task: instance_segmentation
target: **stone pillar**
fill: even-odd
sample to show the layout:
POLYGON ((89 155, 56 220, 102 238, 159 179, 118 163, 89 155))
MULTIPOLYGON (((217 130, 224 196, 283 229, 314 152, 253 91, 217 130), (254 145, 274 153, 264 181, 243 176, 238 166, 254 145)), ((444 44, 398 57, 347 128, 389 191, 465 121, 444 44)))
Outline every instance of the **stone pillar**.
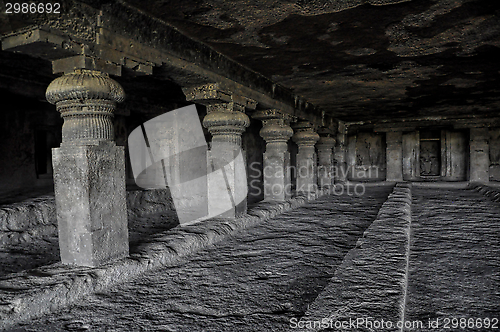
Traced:
POLYGON ((469 178, 470 182, 476 182, 485 183, 489 182, 489 168, 490 164, 489 153, 489 128, 470 128, 470 152, 469 163, 470 167, 469 172, 469 178))
POLYGON ((337 144, 334 155, 335 161, 336 163, 335 168, 334 181, 337 183, 343 183, 346 181, 348 170, 346 158, 347 158, 346 154, 346 150, 347 130, 346 126, 343 122, 339 121, 338 128, 337 140, 337 144))
POLYGON ((288 140, 293 136, 293 131, 289 124, 291 117, 273 110, 265 110, 253 114, 253 117, 263 121, 263 127, 260 133, 261 137, 266 141, 266 150, 263 157, 264 200, 271 201, 283 201, 291 197, 290 154, 288 150, 288 140))
POLYGON ((62 76, 54 80, 47 88, 46 97, 48 101, 56 106, 64 120, 62 131, 62 143, 60 147, 53 149, 54 182, 61 258, 63 263, 95 267, 109 261, 128 256, 129 245, 128 240, 125 176, 124 148, 115 145, 112 119, 116 103, 124 100, 125 95, 121 86, 102 72, 82 69, 62 76))
POLYGON ((319 140, 319 136, 313 129, 311 124, 306 121, 299 121, 294 127, 295 133, 292 138, 294 142, 298 145, 296 172, 297 176, 296 190, 298 195, 304 195, 310 198, 316 197, 317 193, 317 157, 315 151, 315 143, 319 140))
MULTIPOLYGON (((203 126, 206 127, 212 136, 209 154, 209 170, 213 171, 220 169, 236 160, 239 154, 243 153, 241 146, 241 136, 250 123, 248 116, 244 112, 244 108, 237 104, 233 103, 226 103, 207 106, 208 113, 203 120, 203 126)), ((234 166, 226 170, 224 175, 225 185, 218 183, 208 183, 209 207, 209 215, 214 215, 213 211, 219 209, 219 205, 226 195, 228 187, 232 194, 232 208, 218 215, 222 217, 235 218, 246 213, 247 205, 246 194, 247 196, 247 180, 243 162, 242 167, 234 166), (239 201, 238 197, 244 198, 239 201)))
POLYGON ((203 126, 207 128, 212 136, 208 158, 208 169, 212 172, 223 172, 223 181, 218 177, 208 175, 208 205, 209 215, 230 218, 236 218, 246 213, 247 207, 247 201, 246 197, 248 192, 246 170, 246 162, 241 140, 242 134, 250 124, 250 119, 245 113, 246 108, 255 109, 257 102, 221 89, 217 83, 183 89, 187 99, 207 106, 207 114, 203 121, 203 126))
POLYGON ((386 170, 386 180, 398 182, 399 181, 403 181, 403 159, 402 136, 402 132, 390 132, 386 132, 386 163, 387 161, 386 170))
POLYGON ((322 128, 317 132, 320 136, 318 143, 316 145, 318 152, 318 184, 320 188, 329 188, 334 182, 333 155, 333 149, 336 143, 335 138, 331 137, 335 134, 327 128, 322 128))

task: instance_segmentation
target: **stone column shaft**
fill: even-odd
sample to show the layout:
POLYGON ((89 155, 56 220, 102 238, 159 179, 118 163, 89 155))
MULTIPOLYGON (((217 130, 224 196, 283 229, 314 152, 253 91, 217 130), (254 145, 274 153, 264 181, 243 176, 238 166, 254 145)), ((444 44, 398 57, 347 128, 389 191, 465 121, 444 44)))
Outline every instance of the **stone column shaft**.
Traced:
POLYGON ((339 122, 337 138, 337 146, 335 149, 334 157, 336 163, 334 171, 335 171, 334 177, 334 181, 338 183, 342 183, 346 181, 348 169, 347 166, 346 146, 347 134, 346 130, 347 130, 346 126, 343 122, 339 122))
POLYGON ((489 153, 489 128, 470 128, 470 149, 469 166, 470 164, 469 176, 470 182, 476 182, 485 183, 489 182, 489 168, 490 164, 489 153))
POLYGON ((308 122, 302 121, 297 123, 294 127, 296 131, 292 138, 297 143, 298 147, 296 171, 297 178, 296 189, 298 195, 305 195, 309 198, 314 198, 317 194, 317 156, 315 152, 315 143, 319 140, 319 136, 308 122))
POLYGON ((263 121, 263 127, 260 134, 266 142, 266 150, 263 157, 264 199, 270 201, 283 201, 291 197, 290 153, 288 151, 288 141, 293 134, 293 129, 288 125, 290 118, 273 110, 268 110, 255 113, 253 117, 263 121))
POLYGON ((388 181, 403 181, 403 159, 402 136, 402 132, 386 132, 386 142, 387 146, 386 153, 386 164, 387 162, 386 171, 387 172, 386 179, 388 181))
POLYGON ((207 175, 208 187, 208 207, 210 216, 218 216, 230 218, 234 218, 246 213, 248 189, 246 171, 246 159, 242 146, 242 134, 250 124, 250 120, 245 113, 246 109, 255 109, 257 104, 255 101, 223 89, 216 83, 212 83, 195 87, 183 88, 187 100, 206 105, 207 109, 207 114, 203 121, 203 125, 208 129, 212 136, 208 158, 208 169, 213 172, 207 175))
POLYGON ((247 185, 247 180, 245 168, 245 157, 243 153, 241 141, 241 136, 250 123, 248 116, 244 113, 245 108, 238 104, 232 102, 207 105, 207 109, 208 113, 203 120, 203 124, 208 130, 212 136, 212 139, 208 156, 209 162, 208 166, 210 171, 223 170, 224 184, 215 179, 212 182, 210 176, 208 185, 209 207, 209 215, 217 215, 221 217, 234 218, 238 217, 246 213, 247 205, 246 195, 248 190, 247 185), (228 203, 226 198, 229 198, 231 205, 225 206, 223 202, 228 203))
POLYGON ((63 263, 87 266, 97 266, 110 261, 128 256, 128 230, 126 201, 124 148, 115 146, 112 119, 116 102, 123 101, 125 94, 120 85, 103 73, 89 70, 78 70, 58 78, 49 85, 46 95, 48 101, 55 104, 64 119, 61 147, 53 149, 54 182, 61 258, 63 263))
POLYGON ((320 138, 316 146, 318 153, 318 184, 320 188, 327 188, 331 186, 334 182, 333 154, 333 149, 336 142, 335 138, 331 137, 332 133, 324 130, 320 132, 320 138))

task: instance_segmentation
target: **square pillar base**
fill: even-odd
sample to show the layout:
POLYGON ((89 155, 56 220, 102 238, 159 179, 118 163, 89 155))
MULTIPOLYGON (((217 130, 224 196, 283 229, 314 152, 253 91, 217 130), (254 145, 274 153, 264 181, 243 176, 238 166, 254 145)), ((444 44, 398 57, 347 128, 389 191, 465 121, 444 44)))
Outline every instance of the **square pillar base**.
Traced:
POLYGON ((313 198, 317 197, 318 187, 317 183, 316 164, 316 154, 311 155, 298 153, 297 156, 297 169, 296 173, 297 177, 296 190, 297 195, 305 195, 309 198, 313 198))
POLYGON ((102 142, 98 145, 76 146, 66 145, 53 149, 52 153, 54 173, 54 181, 61 259, 63 263, 93 267, 128 256, 129 252, 127 212, 126 202, 124 149, 111 142, 102 142))
POLYGON ((243 155, 243 150, 237 151, 233 151, 229 149, 225 151, 214 145, 208 153, 208 167, 209 173, 207 177, 208 191, 208 216, 212 217, 229 218, 234 219, 247 213, 247 195, 248 191, 245 164, 245 159, 243 155))
POLYGON ((291 188, 291 176, 289 167, 290 161, 290 156, 289 152, 267 152, 263 154, 264 160, 264 172, 263 176, 264 180, 264 199, 267 201, 283 201, 292 197, 291 188))

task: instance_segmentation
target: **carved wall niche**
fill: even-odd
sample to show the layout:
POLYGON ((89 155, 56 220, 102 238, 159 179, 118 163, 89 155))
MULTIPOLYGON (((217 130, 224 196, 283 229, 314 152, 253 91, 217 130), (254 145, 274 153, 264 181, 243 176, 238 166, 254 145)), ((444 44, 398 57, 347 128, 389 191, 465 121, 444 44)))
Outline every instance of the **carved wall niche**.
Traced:
POLYGON ((420 165, 419 173, 421 177, 437 177, 441 175, 441 134, 439 130, 424 130, 420 132, 420 144, 419 167, 420 165))
POLYGON ((384 135, 379 133, 369 132, 360 132, 355 135, 350 135, 348 138, 348 154, 349 180, 363 181, 384 180, 386 176, 386 149, 384 135))
POLYGON ((420 130, 403 133, 403 179, 409 181, 464 181, 467 175, 468 147, 468 140, 467 133, 463 131, 442 129, 424 128, 420 130))

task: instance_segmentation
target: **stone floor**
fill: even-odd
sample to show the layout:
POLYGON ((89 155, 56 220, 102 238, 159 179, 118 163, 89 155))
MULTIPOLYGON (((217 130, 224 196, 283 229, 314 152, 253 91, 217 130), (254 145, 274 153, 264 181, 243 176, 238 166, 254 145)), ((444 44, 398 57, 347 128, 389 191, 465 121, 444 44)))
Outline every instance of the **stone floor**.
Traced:
MULTIPOLYGON (((439 330, 470 331, 485 330, 485 319, 496 320, 496 329, 500 329, 500 234, 500 204, 491 201, 473 190, 457 190, 413 188, 412 243, 410 249, 408 288, 405 320, 412 322, 421 321, 425 324, 417 331, 436 331, 434 327, 429 328, 428 322, 439 320, 439 330), (463 318, 467 319, 469 326, 463 327, 463 318), (479 321, 483 323, 483 329, 476 328, 479 321), (458 328, 453 327, 457 322, 458 328), (459 320, 451 322, 455 318, 459 320)), ((491 321, 490 328, 494 325, 491 321)))
POLYGON ((117 286, 104 293, 94 295, 61 312, 41 318, 20 328, 15 331, 182 331, 280 331, 288 329, 290 318, 302 316, 308 306, 328 283, 335 270, 349 250, 354 247, 358 239, 375 218, 392 187, 369 187, 363 196, 334 195, 326 196, 239 234, 190 257, 189 261, 176 266, 149 273, 134 281, 117 286))
MULTIPOLYGON (((0 248, 0 260, 2 263, 0 266, 0 277, 10 274, 40 267, 60 262, 58 238, 55 232, 49 232, 49 234, 45 234, 34 240, 13 244, 0 248)), ((166 211, 168 212, 154 214, 147 217, 129 217, 129 231, 130 253, 135 252, 136 247, 141 244, 141 240, 150 236, 172 228, 179 224, 175 211, 166 211)))
MULTIPOLYGON (((361 236, 369 237, 370 227, 392 187, 367 187, 364 196, 326 196, 256 226, 194 254, 176 265, 147 273, 139 278, 81 300, 70 307, 19 326, 8 331, 209 331, 291 331, 290 319, 303 316, 314 305, 329 286, 333 275, 344 263, 348 253, 355 252, 361 236)), ((469 189, 419 188, 411 189, 413 200, 408 269, 406 276, 406 302, 404 319, 410 326, 404 331, 484 331, 500 329, 500 205, 469 189)), ((383 329, 354 329, 354 331, 382 331, 383 329)))

